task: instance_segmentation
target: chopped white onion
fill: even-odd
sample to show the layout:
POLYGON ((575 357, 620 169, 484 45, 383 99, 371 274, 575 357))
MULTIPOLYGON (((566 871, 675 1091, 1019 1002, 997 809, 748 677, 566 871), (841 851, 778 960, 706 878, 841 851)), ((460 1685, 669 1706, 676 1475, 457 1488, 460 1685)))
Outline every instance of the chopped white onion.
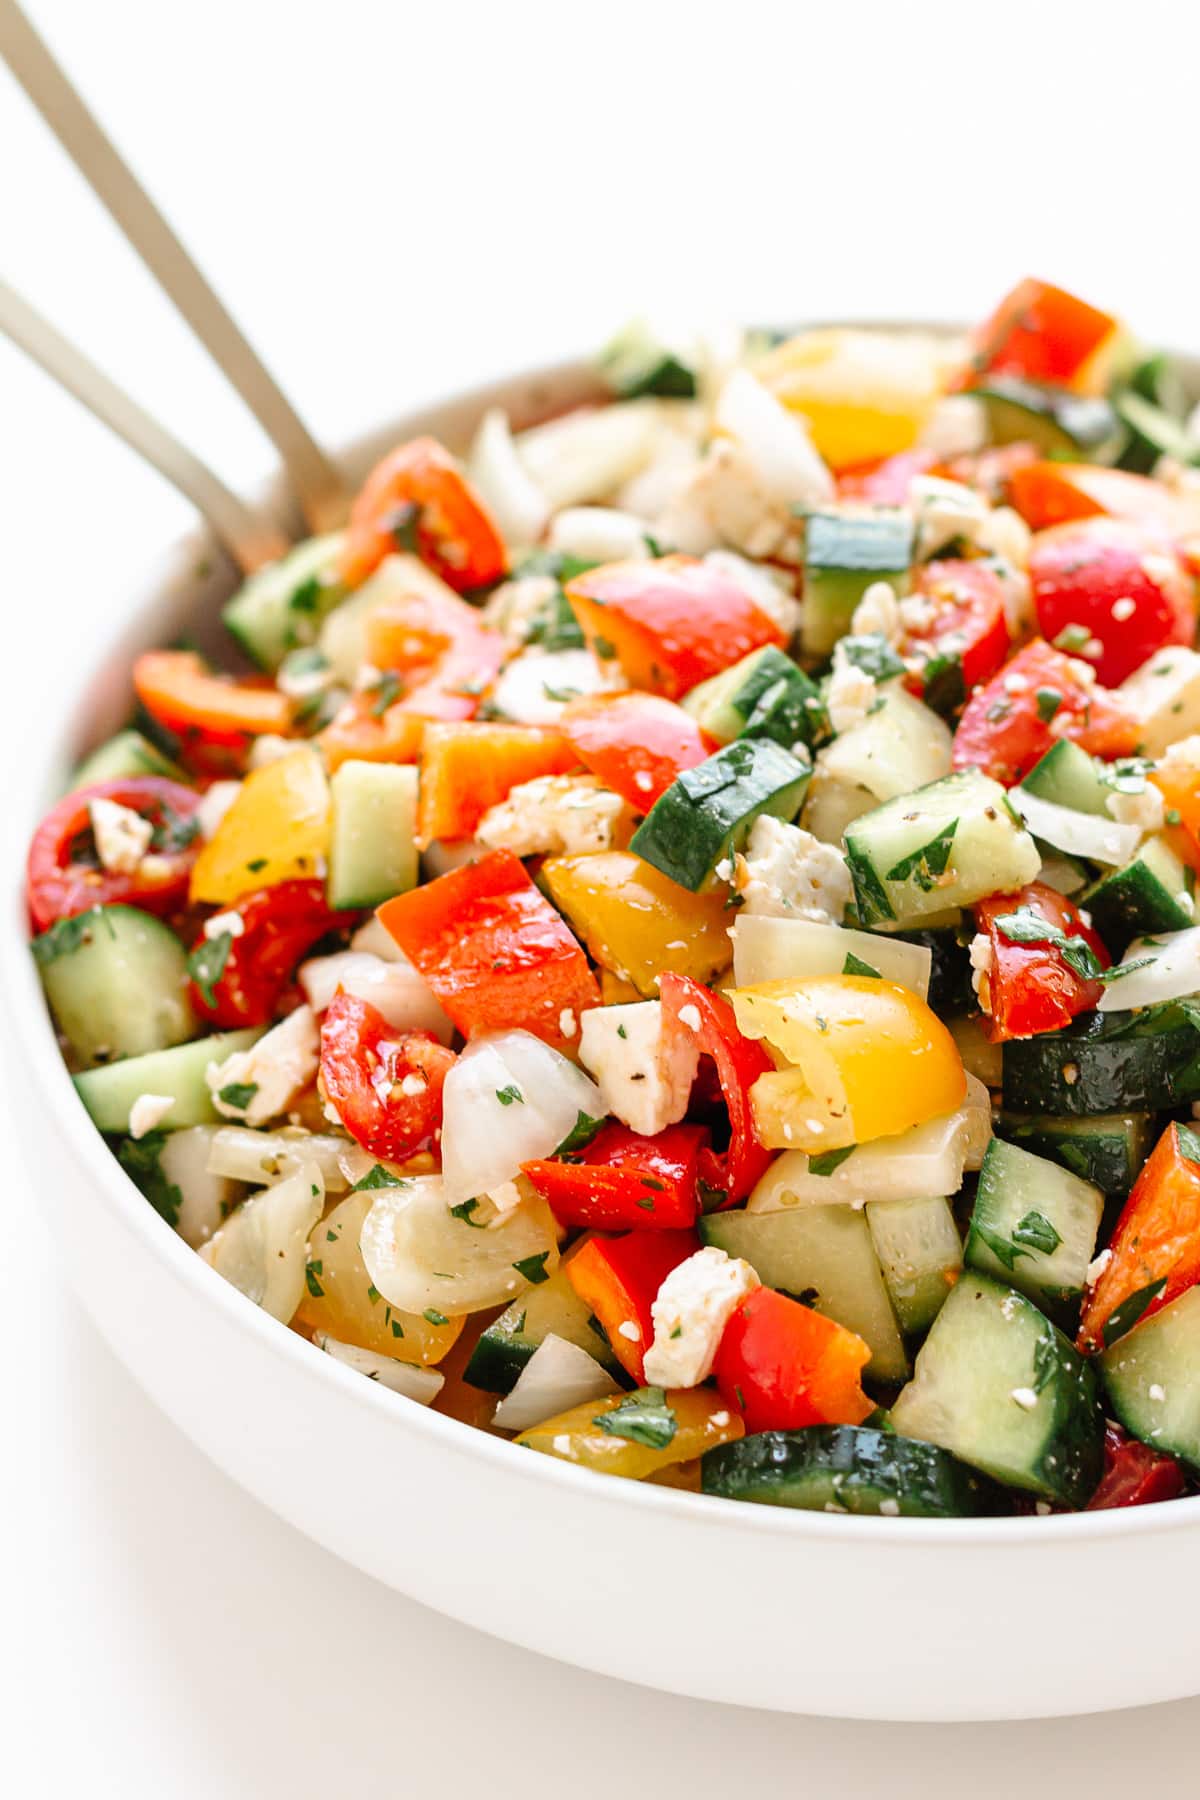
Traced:
POLYGON ((1137 826, 1121 824, 1101 816, 1083 813, 1031 794, 1021 786, 1010 790, 1010 799, 1033 836, 1069 854, 1114 867, 1122 866, 1132 858, 1142 834, 1137 826))
POLYGON ((473 839, 456 840, 434 840, 421 853, 422 879, 431 880, 478 860, 488 853, 488 847, 473 839))
POLYGON ((549 1157, 575 1127, 580 1113, 599 1119, 607 1113, 596 1084, 564 1056, 528 1032, 517 1030, 477 1037, 469 1044, 447 1076, 443 1090, 442 1160, 447 1200, 452 1205, 489 1192, 516 1178, 524 1161, 549 1157))
POLYGON ((714 426, 738 441, 751 458, 760 482, 773 499, 787 503, 817 504, 834 498, 833 478, 815 448, 802 421, 790 411, 746 368, 735 370, 723 384, 714 413, 714 426))
POLYGON ((547 498, 518 455, 506 414, 501 408, 492 408, 483 416, 467 460, 467 476, 490 512, 502 535, 510 545, 532 546, 540 539, 550 513, 550 506, 547 498))
POLYGON ((583 506, 564 509, 552 520, 546 539, 550 548, 585 561, 597 563, 647 559, 651 554, 644 521, 631 513, 608 507, 583 506))
POLYGON ((309 1234, 322 1214, 324 1191, 320 1168, 315 1162, 308 1162, 294 1175, 244 1202, 200 1252, 212 1267, 249 1299, 286 1325, 292 1319, 304 1294, 309 1234))
POLYGON ((1109 980, 1097 1009, 1103 1012, 1125 1011, 1200 994, 1200 925, 1177 932, 1158 934, 1151 939, 1137 939, 1128 948, 1119 967, 1130 967, 1131 973, 1109 980), (1144 962, 1144 968, 1132 966, 1144 962))
POLYGON ((423 1405, 428 1405, 434 1400, 444 1384, 445 1378, 439 1371, 401 1362, 397 1359, 342 1342, 323 1333, 315 1333, 313 1339, 314 1345, 341 1363, 385 1387, 423 1405))
POLYGON ((544 1201, 534 1194, 483 1229, 450 1211, 449 1197, 440 1176, 409 1177, 396 1187, 380 1189, 363 1223, 360 1238, 361 1255, 372 1283, 387 1302, 402 1311, 421 1313, 432 1308, 450 1318, 504 1303, 527 1287, 532 1276, 540 1280, 553 1273, 559 1263, 555 1221, 544 1201))
POLYGON ((884 979, 898 983, 923 998, 927 998, 932 958, 929 948, 813 921, 743 913, 732 928, 734 981, 740 987, 764 982, 844 973, 847 957, 851 955, 873 968, 884 979))
POLYGON ((395 940, 376 916, 372 916, 354 932, 348 945, 351 950, 372 955, 386 962, 408 962, 407 958, 395 940))
POLYGON ((159 1155, 159 1166, 165 1179, 179 1190, 180 1204, 175 1226, 178 1233, 195 1250, 211 1238, 221 1226, 242 1191, 236 1184, 246 1178, 227 1170, 213 1171, 210 1159, 211 1146, 223 1129, 208 1124, 168 1132, 159 1155))
POLYGON ((521 463, 555 510, 603 500, 646 465, 653 453, 662 428, 656 402, 641 400, 598 408, 578 410, 519 434, 515 441, 521 463))
POLYGON ((581 1347, 550 1332, 525 1365, 512 1390, 501 1402, 493 1416, 493 1423, 505 1430, 521 1431, 555 1417, 577 1405, 600 1399, 617 1391, 618 1385, 609 1373, 581 1347))
POLYGON ((455 1029, 426 982, 415 967, 406 960, 385 961, 372 954, 351 950, 305 961, 298 970, 298 979, 315 1013, 324 1013, 339 988, 375 1007, 395 1031, 426 1031, 448 1045, 455 1029))
POLYGON ((209 1175, 255 1186, 268 1185, 295 1174, 304 1162, 318 1163, 327 1193, 342 1193, 350 1184, 342 1173, 339 1158, 347 1146, 346 1140, 333 1135, 294 1131, 264 1131, 235 1125, 195 1128, 208 1133, 206 1169, 209 1175))
POLYGON ((530 648, 513 658, 497 678, 491 693, 491 706, 507 720, 532 725, 556 724, 568 703, 579 697, 613 690, 616 685, 612 676, 588 650, 580 648, 552 651, 530 648))

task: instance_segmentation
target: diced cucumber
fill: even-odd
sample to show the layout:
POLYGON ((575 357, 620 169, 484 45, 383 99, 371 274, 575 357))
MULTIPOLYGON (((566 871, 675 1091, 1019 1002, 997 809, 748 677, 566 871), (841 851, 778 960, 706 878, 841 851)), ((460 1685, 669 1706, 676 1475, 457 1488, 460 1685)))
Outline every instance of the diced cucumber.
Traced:
POLYGON ((1091 915, 1094 926, 1112 955, 1119 957, 1134 937, 1186 929, 1195 922, 1194 876, 1163 837, 1147 837, 1130 863, 1100 878, 1082 894, 1079 902, 1091 915))
POLYGON ((1082 1015, 1066 1030, 1006 1041, 1003 1046, 1003 1103, 1006 1110, 1019 1113, 1045 1112, 1074 1117, 1121 1112, 1158 1112, 1200 1096, 1200 1026, 1178 1006, 1168 1006, 1139 1012, 1082 1015))
POLYGON ((631 321, 613 336, 596 359, 599 373, 614 393, 625 399, 649 395, 677 398, 693 398, 697 389, 696 367, 688 351, 667 344, 662 333, 642 317, 631 321))
POLYGON ((967 1265, 1017 1288, 1064 1326, 1074 1325, 1101 1221, 1104 1202, 1102 1190, 1056 1163, 1002 1139, 992 1138, 980 1171, 976 1199, 966 1242, 967 1265))
POLYGON ((805 521, 805 555, 801 634, 805 651, 812 656, 826 656, 849 629, 852 616, 867 587, 881 579, 890 579, 898 592, 907 589, 909 569, 913 559, 913 519, 906 509, 856 505, 810 511, 805 521))
POLYGON ((952 1291, 917 1356, 915 1376, 890 1410, 896 1432, 934 1443, 1001 1482, 1067 1506, 1083 1506, 1099 1481, 1103 1460, 1103 1421, 1093 1369, 1031 1301, 1014 1289, 968 1270, 952 1291))
POLYGON ((1140 726, 1140 752, 1152 757, 1161 756, 1172 744, 1200 730, 1200 653, 1184 645, 1168 645, 1153 655, 1121 684, 1116 692, 1140 726))
POLYGON ((890 685, 868 717, 818 752, 803 818, 804 826, 823 841, 840 844, 849 824, 882 802, 925 786, 950 772, 953 739, 946 725, 928 707, 898 686, 890 685))
POLYGON ((172 1098, 174 1104, 162 1122, 166 1129, 219 1122, 205 1078, 207 1068, 251 1047, 263 1034, 262 1028, 250 1028, 213 1035, 90 1070, 73 1077, 77 1092, 100 1132, 113 1134, 127 1132, 131 1107, 143 1093, 172 1098))
POLYGON ((650 810, 631 839, 630 850, 683 887, 696 892, 717 885, 716 867, 742 846, 756 818, 764 813, 790 823, 799 811, 810 780, 810 767, 770 739, 743 739, 725 747, 699 765, 683 771, 650 810))
POLYGON ((895 798, 855 820, 846 834, 846 855, 854 882, 858 917, 865 926, 893 920, 905 926, 953 905, 964 906, 993 893, 1013 892, 1034 880, 1041 862, 1032 839, 1018 824, 1003 788, 976 769, 967 769, 895 798))
POLYGON ((32 948, 58 1029, 66 1041, 72 1061, 85 1067, 165 1049, 193 1036, 197 1023, 189 997, 186 953, 178 938, 161 920, 132 907, 110 904, 64 920, 34 940, 32 948))
POLYGON ((70 783, 70 792, 99 782, 154 775, 187 784, 189 777, 139 731, 130 728, 120 732, 88 755, 76 769, 70 783))
POLYGON ((1149 1154, 1154 1135, 1154 1119, 1148 1112, 1129 1112, 1071 1118, 1047 1114, 1026 1116, 1002 1111, 994 1124, 998 1136, 1055 1162, 1108 1195, 1127 1195, 1149 1154))
POLYGON ((1057 740, 1025 777, 1022 786, 1030 793, 1049 802, 1082 812, 1109 818, 1105 801, 1114 790, 1104 779, 1094 759, 1073 742, 1065 738, 1057 740))
POLYGON ((901 984, 924 999, 929 990, 931 951, 917 944, 812 921, 743 913, 732 928, 735 985, 746 986, 768 981, 834 974, 872 972, 886 980, 901 984))
POLYGON ((984 1032, 982 1014, 973 1013, 950 1018, 946 1021, 962 1060, 965 1071, 991 1090, 1000 1089, 1003 1078, 1003 1047, 989 1038, 984 1032))
POLYGON ((935 1445, 870 1427, 816 1426, 802 1430, 758 1433, 707 1452, 701 1458, 701 1491, 726 1498, 813 1511, 892 1516, 963 1517, 1006 1511, 1003 1493, 983 1477, 935 1445))
POLYGON ((576 1291, 562 1266, 551 1277, 518 1297, 482 1333, 463 1374, 466 1381, 477 1387, 495 1393, 509 1393, 534 1352, 550 1333, 587 1351, 612 1374, 619 1374, 619 1364, 602 1332, 576 1291))
POLYGON ((1100 1355, 1098 1360, 1104 1386, 1116 1418, 1125 1429, 1154 1448, 1176 1456, 1200 1474, 1200 1287, 1193 1287, 1136 1326, 1100 1355))
POLYGON ((418 878, 418 858, 415 840, 418 776, 415 766, 350 760, 340 766, 330 780, 333 816, 329 857, 328 896, 330 907, 336 910, 374 907, 414 887, 418 878))
POLYGON ((1107 400, 1077 395, 1068 391, 1029 383, 1017 378, 994 377, 983 387, 972 389, 972 396, 983 405, 987 417, 989 441, 996 445, 1029 441, 1044 453, 1066 451, 1098 461, 1119 448, 1122 436, 1120 422, 1107 400))
POLYGON ((1115 396, 1113 402, 1116 413, 1131 435, 1131 439, 1120 459, 1120 467, 1137 468, 1148 474, 1160 456, 1166 456, 1186 466, 1200 461, 1200 446, 1186 425, 1163 408, 1135 391, 1127 390, 1115 396))
MULTIPOLYGON (((929 953, 930 963, 927 999, 932 1010, 944 1019, 973 1010, 978 1005, 973 986, 968 947, 957 929, 948 927, 893 934, 872 934, 879 942, 908 943, 929 953)), ((871 953, 864 953, 869 962, 871 953)))
POLYGON ((826 716, 817 685, 787 656, 775 646, 767 646, 749 653, 728 669, 700 684, 686 695, 682 705, 717 742, 723 745, 743 736, 770 738, 790 749, 800 741, 811 748, 826 729, 826 716))
POLYGON ((385 558, 371 576, 323 618, 317 641, 336 683, 352 686, 362 665, 368 661, 367 642, 370 619, 396 602, 428 595, 436 605, 445 602, 454 592, 415 554, 398 552, 385 558))
POLYGON ((335 572, 344 534, 336 533, 303 541, 282 558, 251 575, 223 611, 224 624, 248 656, 263 669, 273 672, 291 649, 314 643, 324 618, 345 598, 346 591, 335 572))
POLYGON ((892 1305, 903 1332, 910 1335, 924 1333, 942 1308, 963 1267, 963 1247, 948 1199, 940 1196, 869 1204, 866 1209, 867 1220, 892 1305))
POLYGON ((849 1206, 816 1206, 771 1213, 723 1212, 703 1216, 699 1225, 702 1240, 750 1263, 765 1285, 811 1299, 813 1308, 857 1333, 872 1349, 869 1373, 880 1381, 902 1381, 908 1370, 907 1356, 864 1213, 849 1206))

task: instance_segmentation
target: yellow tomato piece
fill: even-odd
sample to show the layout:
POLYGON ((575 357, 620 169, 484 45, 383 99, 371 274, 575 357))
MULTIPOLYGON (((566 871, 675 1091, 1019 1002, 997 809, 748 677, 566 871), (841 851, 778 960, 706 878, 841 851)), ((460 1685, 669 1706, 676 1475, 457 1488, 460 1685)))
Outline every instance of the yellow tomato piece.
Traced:
POLYGON ((311 748, 301 747, 251 773, 194 865, 190 888, 191 901, 226 905, 249 891, 290 880, 315 878, 329 849, 332 813, 328 782, 319 758, 311 748))
POLYGON ((632 853, 617 851, 549 858, 542 866, 542 878, 553 900, 597 963, 635 988, 641 997, 658 998, 657 978, 669 970, 706 983, 729 964, 732 955, 728 929, 732 918, 721 895, 697 895, 683 888, 632 853))
POLYGON ((756 1132, 766 1147, 799 1149, 812 1156, 894 1134, 958 1108, 966 1096, 966 1080, 959 1051, 948 1029, 916 994, 895 983, 864 976, 836 975, 768 982, 734 990, 730 995, 740 1030, 749 1037, 761 1040, 788 1065, 758 1078, 750 1092, 756 1132))
POLYGON ((946 350, 931 337, 836 328, 805 332, 767 352, 755 372, 786 406, 804 416, 818 451, 836 471, 913 447, 943 387, 948 370, 946 350))
POLYGON ((371 1191, 350 1194, 314 1227, 310 1237, 305 1292, 294 1322, 313 1332, 323 1332, 338 1340, 409 1363, 428 1366, 440 1363, 456 1342, 466 1321, 460 1317, 437 1325, 424 1316, 392 1308, 373 1287, 358 1247, 362 1225, 376 1195, 371 1191))
POLYGON ((660 1449, 605 1431, 595 1421, 617 1409, 629 1396, 619 1394, 583 1404, 519 1434, 516 1443, 600 1472, 640 1480, 671 1466, 691 1461, 717 1445, 736 1440, 745 1434, 742 1418, 723 1403, 719 1394, 709 1388, 668 1390, 665 1399, 675 1418, 675 1430, 670 1443, 660 1449))

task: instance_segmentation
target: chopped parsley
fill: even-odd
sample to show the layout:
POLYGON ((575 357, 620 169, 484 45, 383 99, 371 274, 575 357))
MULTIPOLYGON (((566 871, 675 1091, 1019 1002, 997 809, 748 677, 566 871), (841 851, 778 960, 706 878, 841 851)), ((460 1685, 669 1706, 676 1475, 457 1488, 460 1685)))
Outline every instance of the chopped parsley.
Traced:
POLYGON ((258 1083, 231 1083, 218 1091, 217 1098, 225 1105, 238 1111, 245 1112, 258 1091, 258 1083))
POLYGON ((856 1146, 851 1145, 813 1157, 809 1156, 808 1173, 823 1177, 832 1175, 836 1170, 853 1152, 856 1146))
POLYGON ((324 1297, 324 1290, 320 1283, 319 1278, 323 1271, 323 1263, 319 1260, 306 1262, 305 1273, 305 1280, 308 1292, 314 1298, 324 1297))
POLYGON ((857 956, 852 952, 848 952, 845 958, 842 973, 846 975, 853 975, 881 979, 880 971, 867 962, 857 956))
POLYGON ((524 1096, 520 1088, 515 1084, 510 1084, 494 1091, 496 1098, 502 1106, 508 1107, 515 1103, 524 1104, 524 1096))
POLYGON ((1062 1242, 1061 1235, 1049 1219, 1036 1210, 1029 1210, 1013 1228, 1012 1237, 1014 1245, 1022 1245, 1046 1255, 1052 1255, 1062 1242))
POLYGON ((888 881, 900 881, 913 880, 923 891, 928 892, 935 888, 948 865, 958 823, 956 818, 945 826, 927 843, 903 858, 888 871, 886 877, 888 881))
POLYGON ((396 1188, 408 1185, 407 1179, 396 1175, 377 1162, 367 1173, 354 1184, 350 1191, 354 1192, 396 1188))
POLYGON ((658 1387, 643 1387, 630 1393, 612 1409, 595 1417, 593 1423, 605 1433, 658 1450, 667 1448, 675 1438, 678 1422, 674 1412, 667 1402, 664 1390, 658 1387))
POLYGON ((533 1285, 538 1285, 550 1279, 545 1267, 550 1251, 543 1251, 515 1261, 512 1266, 519 1274, 533 1285))
POLYGON ((1166 1289, 1167 1279, 1163 1277, 1135 1291, 1113 1310, 1102 1329, 1102 1340, 1107 1349, 1129 1331, 1142 1317, 1151 1305, 1166 1289))
POLYGON ((122 1167, 140 1189, 156 1212, 173 1228, 177 1226, 183 1202, 181 1189, 167 1178, 162 1170, 160 1159, 168 1134, 161 1129, 148 1132, 140 1139, 125 1137, 117 1148, 117 1157, 122 1167))
POLYGON ((448 1316, 431 1306, 425 1309, 422 1315, 426 1321, 435 1326, 443 1326, 449 1323, 448 1316))
POLYGON ((606 1121, 602 1118, 594 1118, 581 1110, 577 1114, 575 1125, 554 1152, 555 1156, 565 1156, 586 1146, 595 1136, 606 1121))
POLYGON ((379 719, 401 695, 403 685, 399 676, 392 672, 387 672, 367 690, 371 697, 370 711, 372 716, 379 719))
POLYGON ((211 1008, 216 1006, 215 987, 225 970, 234 940, 232 932, 225 931, 212 938, 204 938, 196 946, 187 959, 187 972, 199 991, 205 1005, 211 1008))
POLYGON ((62 956, 71 954, 92 942, 96 930, 103 925, 114 939, 116 934, 104 908, 97 906, 76 915, 61 920, 33 940, 30 948, 38 966, 45 966, 62 956))
POLYGON ((487 1229, 484 1225, 471 1216, 478 1208, 480 1200, 476 1197, 467 1200, 449 1209, 451 1216, 460 1220, 472 1228, 477 1229, 487 1229))

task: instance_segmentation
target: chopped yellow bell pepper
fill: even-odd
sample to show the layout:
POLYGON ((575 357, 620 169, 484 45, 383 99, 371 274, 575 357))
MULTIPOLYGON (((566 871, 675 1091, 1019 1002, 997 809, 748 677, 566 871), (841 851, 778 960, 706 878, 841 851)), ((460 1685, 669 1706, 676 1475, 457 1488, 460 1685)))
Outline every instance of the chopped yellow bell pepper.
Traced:
POLYGON ((633 986, 641 997, 658 998, 657 978, 669 970, 706 983, 729 964, 732 952, 728 929, 733 917, 720 895, 697 895, 683 888, 632 853, 616 851, 548 858, 540 874, 551 898, 599 965, 633 986))
MULTIPOLYGON (((583 1404, 521 1433, 516 1443, 600 1472, 642 1480, 668 1467, 698 1458, 704 1451, 744 1436, 743 1418, 725 1405, 718 1392, 706 1388, 667 1390, 664 1400, 675 1425, 669 1442, 659 1448, 603 1429, 596 1421, 630 1401, 630 1395, 618 1394, 583 1404)), ((667 1431, 672 1421, 662 1414, 667 1431)))
POLYGON ((835 471, 912 448, 945 384, 948 368, 946 349, 930 337, 831 327, 802 333, 766 353, 755 372, 786 406, 804 416, 817 449, 835 471))
POLYGON ((815 1156, 899 1132, 956 1109, 965 1099, 966 1083, 961 1057, 950 1033, 922 999, 902 986, 872 977, 835 975, 797 980, 772 981, 735 990, 730 994, 739 1028, 748 1037, 762 1040, 786 1064, 779 1071, 759 1076, 750 1093, 756 1133, 766 1147, 798 1149, 815 1156))
POLYGON ((467 1320, 461 1316, 436 1324, 425 1314, 415 1314, 392 1307, 374 1289, 359 1248, 362 1225, 376 1196, 370 1191, 349 1194, 315 1227, 311 1235, 306 1290, 294 1322, 309 1331, 325 1333, 339 1341, 417 1365, 439 1364, 456 1342, 467 1320))
POLYGON ((311 879, 319 875, 330 844, 332 813, 328 782, 318 756, 310 747, 300 747, 249 775, 209 843, 200 852, 192 872, 189 897, 193 901, 227 905, 249 891, 296 879, 311 879))

